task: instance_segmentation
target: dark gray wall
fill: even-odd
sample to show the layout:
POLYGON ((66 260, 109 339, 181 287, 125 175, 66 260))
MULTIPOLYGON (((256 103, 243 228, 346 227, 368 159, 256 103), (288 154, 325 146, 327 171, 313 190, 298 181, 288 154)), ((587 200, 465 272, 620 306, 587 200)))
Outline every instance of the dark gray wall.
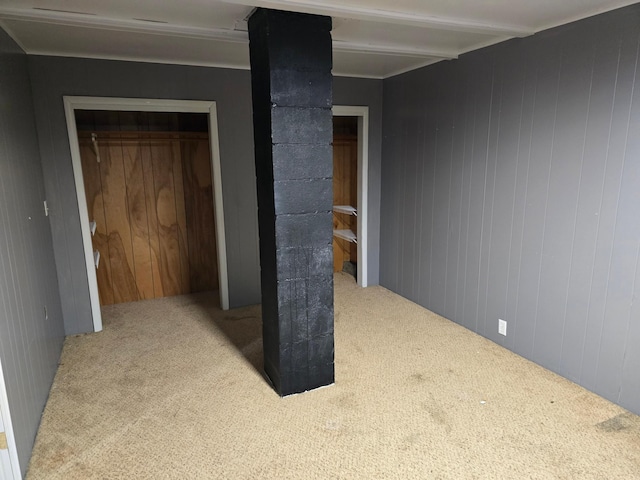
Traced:
POLYGON ((63 324, 49 222, 44 213, 43 203, 45 199, 43 179, 28 71, 27 57, 13 41, 0 28, 0 356, 4 372, 10 409, 22 472, 26 471, 39 422, 57 366, 63 340, 63 324))
POLYGON ((640 414, 640 302, 640 270, 638 266, 640 247, 640 79, 637 72, 640 6, 634 6, 529 37, 511 41, 384 81, 381 284, 550 369, 640 414), (508 321, 508 336, 498 336, 498 318, 508 321))
MULTIPOLYGON (((211 100, 217 102, 230 293, 230 305, 234 307, 260 302, 260 292, 255 171, 253 153, 253 131, 249 71, 212 68, 38 56, 31 56, 29 61, 47 192, 53 212, 52 229, 66 332, 71 334, 93 330, 75 188, 63 104, 63 95, 211 100)), ((378 231, 373 229, 378 225, 379 181, 381 139, 379 133, 381 123, 382 81, 372 80, 335 79, 335 103, 370 105, 371 124, 376 129, 371 138, 370 217, 371 230, 370 265, 370 283, 377 284, 378 260, 378 231)))

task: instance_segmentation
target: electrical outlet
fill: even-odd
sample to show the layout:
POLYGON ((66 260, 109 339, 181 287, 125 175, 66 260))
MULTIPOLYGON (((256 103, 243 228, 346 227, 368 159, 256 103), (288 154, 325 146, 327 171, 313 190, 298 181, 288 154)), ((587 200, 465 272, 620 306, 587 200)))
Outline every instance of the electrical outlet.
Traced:
POLYGON ((498 320, 498 333, 505 336, 507 335, 507 323, 505 320, 499 319, 498 320))

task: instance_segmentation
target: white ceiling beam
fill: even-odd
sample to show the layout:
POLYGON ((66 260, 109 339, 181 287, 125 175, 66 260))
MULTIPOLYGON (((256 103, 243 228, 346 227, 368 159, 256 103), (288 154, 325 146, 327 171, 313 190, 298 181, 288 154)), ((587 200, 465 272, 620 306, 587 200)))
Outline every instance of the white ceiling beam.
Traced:
MULTIPOLYGON (((146 22, 137 20, 117 19, 98 16, 39 10, 28 10, 0 8, 0 19, 5 20, 38 22, 49 24, 127 32, 216 40, 237 43, 248 43, 248 32, 226 29, 211 29, 198 27, 174 25, 157 22, 146 22)), ((401 46, 349 42, 334 40, 333 47, 336 51, 375 54, 386 54, 390 55, 450 59, 457 58, 457 52, 401 46)))
POLYGON ((356 20, 389 23, 419 27, 492 35, 496 34, 513 37, 525 37, 535 33, 534 29, 519 25, 508 25, 496 23, 489 23, 454 17, 442 17, 406 12, 349 6, 314 0, 221 0, 222 2, 239 5, 253 6, 336 17, 356 20))

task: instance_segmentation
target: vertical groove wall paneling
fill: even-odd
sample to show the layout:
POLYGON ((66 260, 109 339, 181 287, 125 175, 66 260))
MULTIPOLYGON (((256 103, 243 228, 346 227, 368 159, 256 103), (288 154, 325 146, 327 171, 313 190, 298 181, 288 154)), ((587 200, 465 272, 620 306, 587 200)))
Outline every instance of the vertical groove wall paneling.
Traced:
MULTIPOLYGON (((38 141, 26 54, 0 29, 0 133, 0 354, 21 470, 25 474, 42 412, 55 374, 64 336, 63 323, 49 221, 44 212, 44 179, 41 160, 37 147, 38 141)), ((60 215, 58 211, 52 210, 50 216, 60 215)))
POLYGON ((160 242, 158 222, 158 217, 156 213, 157 204, 155 195, 154 176, 154 170, 151 152, 151 139, 140 139, 139 143, 143 168, 143 172, 145 199, 145 205, 147 214, 149 255, 150 259, 153 290, 153 297, 157 298, 163 295, 160 255, 160 242))
POLYGON ((153 165, 154 193, 156 204, 155 212, 157 220, 160 249, 159 251, 162 288, 166 296, 177 295, 181 293, 181 286, 182 278, 180 257, 181 253, 178 220, 178 211, 175 199, 175 188, 173 170, 173 149, 162 144, 152 141, 150 146, 153 165))
POLYGON ((102 260, 110 262, 112 286, 115 303, 130 302, 138 299, 134 261, 131 225, 127 198, 128 184, 129 180, 125 174, 124 155, 122 143, 117 141, 116 144, 101 149, 100 177, 108 237, 108 256, 102 260))
POLYGON ((131 233, 131 237, 133 256, 133 271, 136 285, 135 289, 136 299, 148 299, 155 298, 154 289, 154 279, 151 256, 149 224, 149 213, 146 207, 146 192, 145 171, 142 150, 148 147, 144 141, 122 138, 121 145, 123 155, 125 175, 127 182, 127 190, 126 194, 129 226, 131 233))
POLYGON ((640 223, 636 220, 640 194, 640 110, 638 64, 640 6, 634 5, 522 39, 513 40, 384 81, 384 122, 381 251, 381 284, 640 414, 640 356, 636 353, 640 338, 640 321, 635 300, 639 294, 640 223), (498 334, 498 318, 508 321, 507 337, 498 334), (419 192, 415 188, 415 176, 422 177, 419 192))

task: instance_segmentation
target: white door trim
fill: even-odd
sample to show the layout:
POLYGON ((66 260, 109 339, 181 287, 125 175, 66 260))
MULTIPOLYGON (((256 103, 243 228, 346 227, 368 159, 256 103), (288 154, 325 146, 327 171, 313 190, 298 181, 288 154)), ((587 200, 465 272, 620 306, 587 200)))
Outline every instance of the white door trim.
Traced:
POLYGON ((365 106, 345 106, 333 105, 333 116, 350 116, 358 118, 358 197, 357 236, 358 261, 357 268, 357 284, 362 287, 368 287, 368 171, 369 139, 369 107, 365 106))
POLYGON ((75 110, 102 110, 194 113, 205 113, 209 115, 211 163, 213 181, 214 209, 216 233, 220 303, 222 310, 229 309, 228 277, 222 189, 221 167, 216 103, 212 101, 196 101, 155 99, 64 96, 64 105, 73 167, 87 273, 93 319, 94 331, 102 331, 102 322, 90 230, 75 117, 75 110))
POLYGON ((1 359, 0 360, 0 432, 4 432, 6 437, 8 452, 8 457, 0 450, 0 479, 13 480, 21 480, 22 478, 17 451, 11 418, 6 388, 1 359), (7 472, 10 476, 6 477, 7 472))

